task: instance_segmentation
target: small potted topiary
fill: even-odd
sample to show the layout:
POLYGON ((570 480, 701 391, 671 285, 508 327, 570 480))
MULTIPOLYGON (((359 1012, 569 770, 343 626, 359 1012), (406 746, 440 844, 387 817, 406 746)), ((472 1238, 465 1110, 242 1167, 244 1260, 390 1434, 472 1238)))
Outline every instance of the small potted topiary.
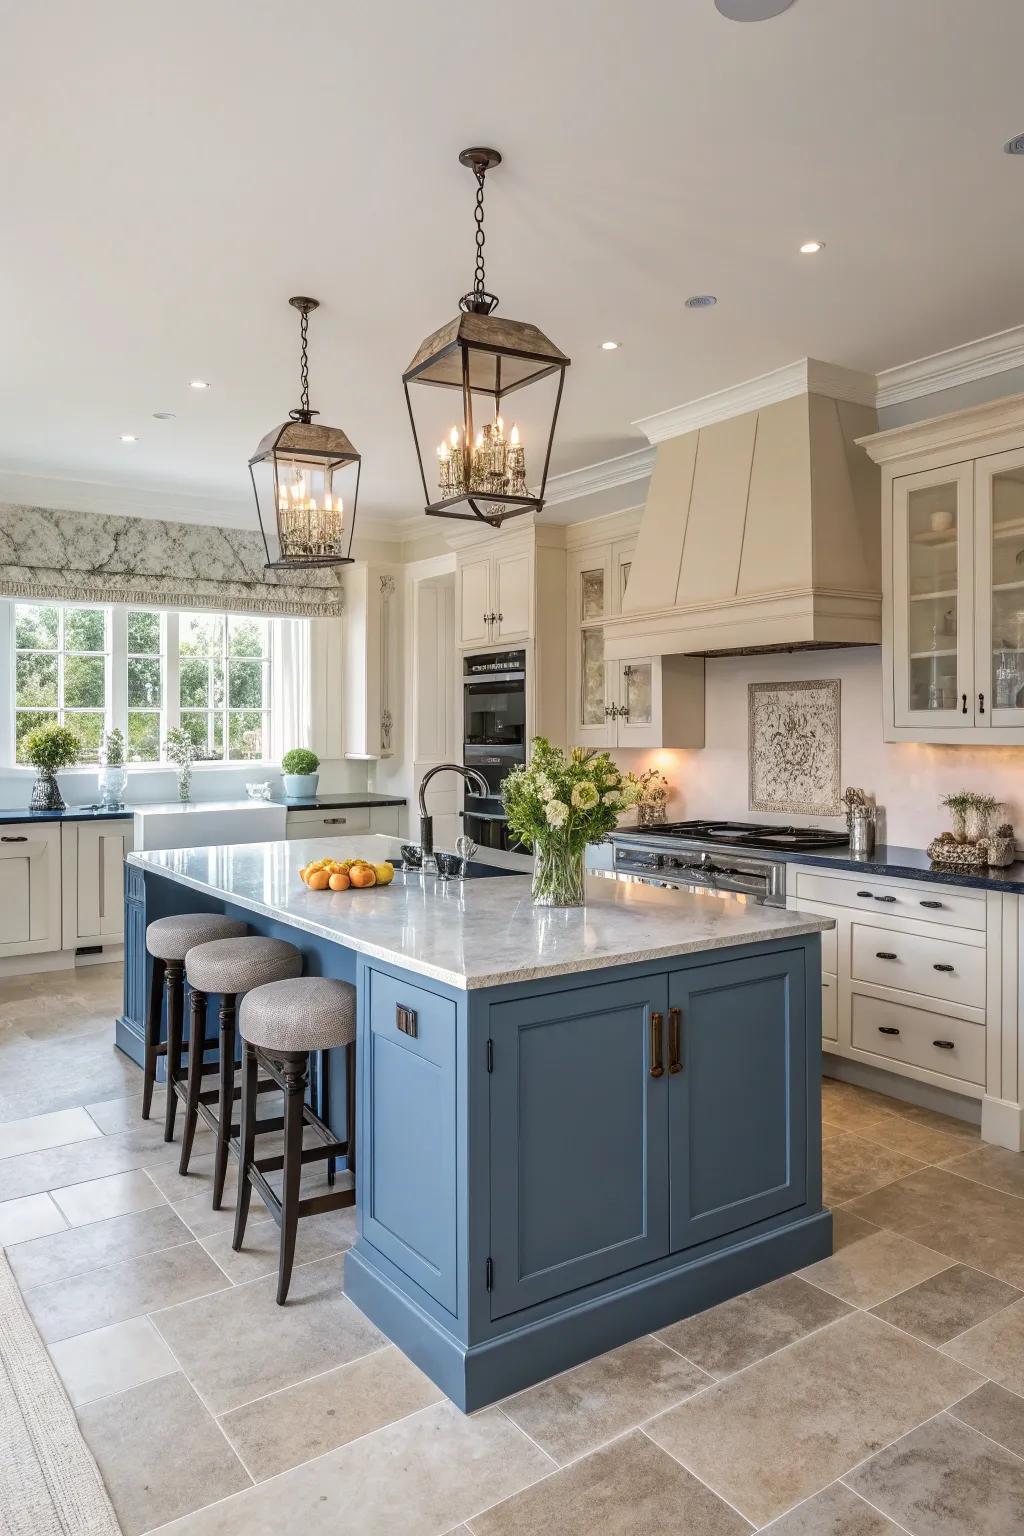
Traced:
POLYGON ((57 770, 77 763, 81 753, 81 741, 77 734, 67 726, 52 724, 35 729, 25 740, 25 756, 38 771, 30 801, 30 810, 51 810, 60 811, 68 809, 56 777, 57 770))
POLYGON ((105 734, 101 750, 101 768, 99 776, 100 797, 103 808, 109 810, 124 810, 124 792, 127 780, 127 773, 125 765, 125 739, 120 729, 115 727, 105 734))
POLYGON ((319 774, 320 758, 310 749, 296 748, 284 753, 281 764, 285 794, 289 799, 312 798, 316 796, 319 774))

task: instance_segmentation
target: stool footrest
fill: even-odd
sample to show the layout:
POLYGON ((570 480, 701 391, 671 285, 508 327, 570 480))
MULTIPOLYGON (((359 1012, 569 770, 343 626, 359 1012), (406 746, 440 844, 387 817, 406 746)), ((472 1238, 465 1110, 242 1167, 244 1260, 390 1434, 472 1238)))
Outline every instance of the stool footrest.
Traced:
MULTIPOLYGON (((343 1158, 348 1156, 348 1143, 333 1141, 329 1144, 315 1147, 303 1147, 300 1161, 304 1165, 322 1161, 331 1157, 343 1158)), ((264 1158, 255 1158, 250 1166, 256 1170, 265 1173, 282 1171, 284 1164, 283 1153, 264 1158)))

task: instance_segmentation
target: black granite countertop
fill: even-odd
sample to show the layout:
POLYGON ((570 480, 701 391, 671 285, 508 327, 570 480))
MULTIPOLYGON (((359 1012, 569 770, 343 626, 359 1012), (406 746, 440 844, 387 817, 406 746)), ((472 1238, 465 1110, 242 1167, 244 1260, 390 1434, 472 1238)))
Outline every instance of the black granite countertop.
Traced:
POLYGON ((125 819, 133 814, 133 807, 115 811, 91 806, 70 806, 63 810, 48 810, 32 811, 26 808, 0 809, 0 825, 35 822, 67 822, 118 819, 125 819))
MULTIPOLYGON (((110 810, 94 806, 69 806, 61 811, 52 810, 32 811, 27 808, 0 809, 0 826, 34 822, 74 822, 131 818, 135 810, 155 809, 153 805, 143 804, 138 805, 128 804, 121 810, 110 810)), ((369 792, 327 793, 313 798, 297 798, 275 797, 270 803, 282 805, 291 810, 317 810, 322 809, 400 807, 407 803, 404 798, 369 792)), ((189 806, 202 809, 203 801, 191 801, 189 806)))
POLYGON ((792 863, 883 876, 918 879, 932 882, 1024 894, 1024 859, 1003 868, 982 866, 969 871, 955 870, 933 863, 924 850, 896 845, 878 844, 870 855, 854 855, 845 847, 807 851, 779 853, 773 850, 772 856, 792 863))
POLYGON ((311 810, 367 807, 372 808, 405 806, 407 802, 406 798, 369 792, 334 793, 326 792, 310 798, 292 798, 276 795, 271 797, 272 803, 281 804, 292 810, 311 810))

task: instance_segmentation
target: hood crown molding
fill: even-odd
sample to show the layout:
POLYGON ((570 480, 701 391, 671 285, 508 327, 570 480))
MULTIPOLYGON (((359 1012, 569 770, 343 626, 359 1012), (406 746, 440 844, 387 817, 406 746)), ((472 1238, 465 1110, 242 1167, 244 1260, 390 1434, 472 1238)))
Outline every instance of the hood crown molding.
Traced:
POLYGON ((1024 394, 1016 394, 923 421, 856 438, 857 442, 878 465, 892 464, 940 450, 948 460, 951 451, 969 458, 988 450, 1008 433, 1018 437, 1024 422, 1024 394))
POLYGON ((810 358, 804 358, 786 366, 665 411, 633 421, 653 444, 801 395, 814 394, 868 406, 875 406, 876 377, 810 358))

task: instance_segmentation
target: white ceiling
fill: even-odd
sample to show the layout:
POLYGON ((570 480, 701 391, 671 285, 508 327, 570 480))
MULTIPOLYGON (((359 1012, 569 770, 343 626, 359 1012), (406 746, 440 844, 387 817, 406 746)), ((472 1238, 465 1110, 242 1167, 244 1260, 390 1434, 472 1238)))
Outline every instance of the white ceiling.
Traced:
POLYGON ((178 0, 162 5, 131 0, 0 0, 0 471, 69 482, 63 504, 246 520, 248 457, 261 435, 296 402, 296 326, 288 295, 310 292, 323 302, 311 325, 312 404, 349 432, 365 457, 360 510, 375 517, 406 518, 422 505, 399 376, 424 335, 451 316, 472 275, 472 181, 456 156, 470 142, 497 145, 506 161, 488 180, 487 277, 508 316, 535 321, 572 357, 552 473, 566 472, 642 446, 634 420, 809 355, 871 373, 1019 323, 1024 162, 1001 153, 1003 140, 1024 128, 1020 81, 1024 12, 1019 0, 802 0, 764 25, 727 23, 708 0, 523 0, 502 6, 453 0, 178 0), (719 295, 715 310, 688 313, 682 300, 704 290, 719 295), (800 257, 798 243, 812 236, 828 242, 821 256, 800 257), (214 385, 202 395, 186 387, 198 375, 214 385))

